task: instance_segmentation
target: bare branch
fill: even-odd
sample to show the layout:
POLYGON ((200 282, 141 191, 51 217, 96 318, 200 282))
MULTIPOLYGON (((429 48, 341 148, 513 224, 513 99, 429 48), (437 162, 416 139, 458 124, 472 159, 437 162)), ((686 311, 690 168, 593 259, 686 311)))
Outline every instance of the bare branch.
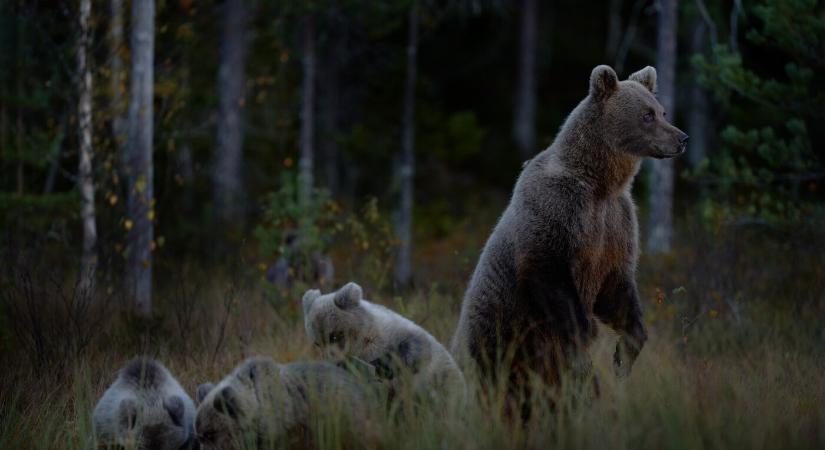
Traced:
POLYGON ((635 37, 637 26, 639 16, 645 3, 645 0, 636 0, 634 3, 628 25, 621 43, 617 52, 614 67, 618 73, 622 73, 628 52, 635 37))
MULTIPOLYGON (((712 19, 703 0, 696 0, 696 5, 703 19, 707 25, 710 36, 711 43, 712 47, 716 47, 718 43, 718 36, 717 29, 716 25, 712 19)), ((735 1, 739 4, 739 0, 735 1)))

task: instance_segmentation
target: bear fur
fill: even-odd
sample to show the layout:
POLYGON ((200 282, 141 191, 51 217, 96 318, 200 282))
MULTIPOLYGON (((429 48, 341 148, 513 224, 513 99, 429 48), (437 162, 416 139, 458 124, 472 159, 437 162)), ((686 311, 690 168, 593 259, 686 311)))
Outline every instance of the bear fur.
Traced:
POLYGON ((116 380, 105 392, 93 411, 93 424, 98 441, 100 445, 153 450, 178 450, 194 448, 195 443, 193 425, 195 410, 193 401, 173 376, 160 362, 146 358, 139 358, 130 362, 120 371, 116 380))
POLYGON ((364 299, 362 288, 351 281, 336 292, 324 295, 319 290, 310 290, 305 293, 302 300, 306 330, 311 341, 316 345, 340 356, 357 358, 374 366, 379 377, 390 382, 391 392, 408 389, 417 395, 423 394, 428 397, 441 398, 445 392, 463 392, 465 386, 463 374, 447 349, 429 333, 414 322, 387 308, 364 299))
POLYGON ((263 449, 289 447, 305 445, 312 438, 307 434, 313 418, 339 418, 348 420, 356 428, 366 426, 368 398, 364 390, 348 372, 328 363, 301 363, 279 364, 269 358, 258 357, 248 359, 217 385, 205 383, 198 388, 198 406, 194 428, 202 450, 213 450, 259 448, 263 449))
POLYGON ((638 252, 638 231, 636 211, 631 195, 631 184, 644 157, 669 158, 685 152, 687 135, 667 121, 662 107, 655 97, 657 71, 649 66, 620 82, 612 68, 598 65, 590 75, 589 94, 568 116, 551 146, 526 163, 516 183, 511 200, 487 242, 466 291, 451 350, 463 365, 467 360, 485 376, 507 373, 511 385, 523 383, 527 374, 537 374, 546 382, 556 386, 563 371, 572 370, 573 374, 589 376, 591 364, 586 349, 596 332, 594 317, 613 328, 620 336, 614 356, 614 367, 620 376, 627 374, 647 338, 635 281, 638 252))

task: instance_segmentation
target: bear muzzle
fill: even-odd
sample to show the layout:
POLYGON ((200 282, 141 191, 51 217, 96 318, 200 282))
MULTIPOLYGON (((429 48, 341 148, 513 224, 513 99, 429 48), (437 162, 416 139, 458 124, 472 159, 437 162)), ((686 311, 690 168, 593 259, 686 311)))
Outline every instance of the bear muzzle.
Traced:
POLYGON ((668 150, 664 148, 659 148, 658 151, 650 155, 652 157, 656 159, 667 159, 675 157, 685 153, 689 136, 680 130, 676 129, 678 134, 677 137, 677 142, 674 150, 668 150))

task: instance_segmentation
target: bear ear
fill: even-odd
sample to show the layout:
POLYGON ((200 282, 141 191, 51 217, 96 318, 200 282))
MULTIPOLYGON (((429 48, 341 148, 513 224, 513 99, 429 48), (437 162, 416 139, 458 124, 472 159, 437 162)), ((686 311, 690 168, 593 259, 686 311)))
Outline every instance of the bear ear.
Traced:
POLYGON ((228 416, 234 419, 237 419, 240 411, 239 407, 237 394, 234 388, 227 386, 217 393, 213 402, 214 408, 217 412, 228 416))
POLYGON ((614 70, 610 67, 606 65, 600 65, 593 69, 590 78, 590 95, 598 101, 608 98, 617 89, 618 83, 618 78, 614 70))
POLYGON ((197 388, 196 393, 196 401, 198 405, 200 405, 212 389, 216 386, 210 382, 200 384, 197 388))
POLYGON ((649 90, 650 92, 655 94, 657 89, 657 74, 656 69, 650 66, 646 66, 646 67, 630 75, 629 80, 635 81, 641 84, 649 90))
POLYGON ((118 408, 118 423, 121 431, 125 434, 136 428, 137 416, 137 402, 132 398, 126 398, 121 401, 118 408))
POLYGON ((321 295, 320 291, 316 289, 312 289, 305 292, 305 293, 302 299, 302 307, 304 315, 308 313, 314 301, 321 295))
POLYGON ((264 357, 254 357, 246 360, 242 367, 243 367, 239 374, 241 376, 249 379, 250 382, 254 385, 260 378, 266 374, 269 369, 275 363, 271 360, 264 357))
POLYGON ((361 287, 357 284, 351 281, 334 294, 334 302, 336 306, 342 309, 347 309, 358 305, 358 304, 363 297, 363 292, 361 287))

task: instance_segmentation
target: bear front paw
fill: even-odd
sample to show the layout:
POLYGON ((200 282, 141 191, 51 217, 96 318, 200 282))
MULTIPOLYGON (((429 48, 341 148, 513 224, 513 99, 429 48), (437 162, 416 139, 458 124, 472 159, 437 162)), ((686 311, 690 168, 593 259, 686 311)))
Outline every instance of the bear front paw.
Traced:
POLYGON ((613 364, 614 372, 615 376, 619 379, 624 379, 628 377, 630 373, 630 367, 631 365, 626 359, 621 348, 621 343, 617 343, 615 351, 613 357, 613 364))
POLYGON ((625 378, 629 375, 633 365, 641 350, 641 345, 632 339, 622 335, 617 343, 613 359, 614 371, 617 378, 625 378))

